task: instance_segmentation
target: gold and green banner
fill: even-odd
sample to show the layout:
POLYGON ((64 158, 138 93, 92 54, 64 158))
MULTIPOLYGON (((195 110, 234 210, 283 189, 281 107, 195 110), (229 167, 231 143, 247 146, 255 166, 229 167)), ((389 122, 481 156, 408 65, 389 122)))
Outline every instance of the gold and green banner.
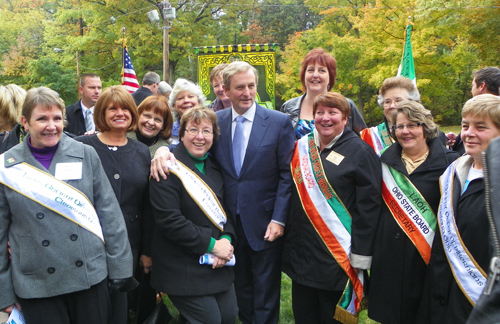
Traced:
POLYGON ((269 109, 275 109, 275 51, 278 45, 276 42, 272 44, 248 44, 196 47, 195 50, 198 57, 198 82, 202 90, 208 101, 213 101, 216 97, 210 84, 209 76, 212 69, 217 65, 223 63, 230 63, 234 61, 243 61, 247 62, 257 69, 259 77, 256 102, 269 109))

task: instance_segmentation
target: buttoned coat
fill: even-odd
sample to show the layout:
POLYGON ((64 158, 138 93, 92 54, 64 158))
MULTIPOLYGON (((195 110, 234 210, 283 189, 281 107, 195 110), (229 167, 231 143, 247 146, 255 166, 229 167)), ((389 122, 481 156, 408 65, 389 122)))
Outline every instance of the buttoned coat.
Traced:
MULTIPOLYGON (((419 252, 384 203, 375 241, 371 272, 369 314, 370 318, 385 324, 414 323, 416 316, 422 292, 427 266, 419 252)), ((391 167, 405 175, 415 187, 430 206, 436 216, 441 196, 439 185, 439 178, 449 165, 460 156, 456 153, 447 149, 441 144, 439 138, 434 138, 429 143, 429 154, 426 160, 409 175, 401 159, 402 151, 401 145, 396 142, 384 151, 381 157, 381 161, 391 167)))
POLYGON ((81 99, 73 105, 66 107, 66 115, 67 125, 64 130, 76 136, 83 135, 86 131, 85 123, 85 119, 83 115, 81 104, 81 99))
POLYGON ((263 240, 270 220, 286 223, 292 186, 290 163, 294 145, 293 132, 292 126, 287 116, 279 112, 267 109, 257 104, 255 115, 247 148, 239 177, 236 173, 232 155, 232 109, 225 109, 217 113, 221 135, 218 142, 213 145, 211 152, 221 167, 225 188, 225 199, 228 212, 236 223, 236 202, 238 201, 241 222, 249 245, 256 252, 281 243, 281 238, 272 242, 263 240))
POLYGON ((96 153, 94 149, 75 141, 63 134, 48 171, 35 159, 30 150, 26 139, 0 157, 5 160, 6 173, 10 167, 24 162, 54 176, 56 164, 73 162, 82 163, 82 178, 74 180, 63 180, 69 185, 82 192, 94 206, 100 221, 106 243, 105 244, 95 235, 75 223, 4 185, 0 183, 0 262, 0 310, 16 302, 16 296, 23 298, 44 298, 84 290, 104 280, 108 275, 110 279, 127 278, 132 276, 132 256, 125 225, 119 206, 96 153), (6 241, 10 241, 12 256, 10 262, 6 241))
MULTIPOLYGON (((151 285, 158 290, 170 294, 180 296, 198 296, 214 294, 229 290, 234 280, 233 267, 225 267, 214 269, 208 265, 199 265, 199 257, 206 253, 213 238, 217 240, 224 234, 230 235, 234 244, 234 230, 232 221, 229 217, 223 230, 218 229, 188 193, 180 179, 175 175, 171 173, 167 179, 159 182, 152 181, 150 185, 151 199, 155 221, 155 225, 152 252, 153 266, 151 285)), ((205 174, 201 173, 195 166, 182 141, 173 151, 177 159, 204 181, 223 206, 223 179, 214 161, 209 156, 205 161, 205 174)))
POLYGON ((100 159, 107 177, 121 208, 127 229, 130 243, 133 248, 141 242, 143 219, 152 215, 146 215, 145 211, 149 202, 148 194, 149 182, 149 178, 150 154, 147 146, 135 140, 129 139, 126 145, 120 147, 115 151, 109 149, 107 145, 103 143, 99 140, 97 135, 76 137, 76 140, 91 146, 95 149, 100 159))

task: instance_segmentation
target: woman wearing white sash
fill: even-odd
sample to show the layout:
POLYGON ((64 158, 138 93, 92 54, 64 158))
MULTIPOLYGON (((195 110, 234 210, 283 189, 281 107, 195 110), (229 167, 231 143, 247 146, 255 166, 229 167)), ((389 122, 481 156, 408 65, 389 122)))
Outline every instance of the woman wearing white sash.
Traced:
MULTIPOLYGON (((391 194, 397 193, 396 197, 388 196, 383 207, 375 241, 370 286, 369 317, 383 324, 414 323, 422 293, 429 253, 426 261, 415 245, 422 244, 421 248, 430 250, 434 233, 423 233, 422 237, 429 234, 430 245, 426 240, 415 240, 409 226, 405 227, 407 219, 414 224, 423 222, 420 218, 422 213, 427 213, 433 221, 434 230, 437 226, 435 221, 440 199, 439 178, 444 171, 460 155, 445 148, 439 141, 437 128, 430 111, 415 101, 401 101, 389 121, 393 125, 392 134, 397 141, 383 152, 381 159, 387 172, 390 168, 396 172, 396 176, 386 180, 390 173, 384 173, 384 185, 391 194), (407 211, 401 194, 412 197, 412 213, 406 218, 395 219, 398 215, 388 207, 392 202, 401 203, 401 210, 407 211), (419 221, 413 219, 418 212, 419 221), (410 189, 405 188, 405 184, 410 184, 410 189)), ((412 229, 427 231, 423 226, 419 227, 415 225, 412 229)))
POLYGON ((150 193, 155 221, 155 229, 153 239, 152 254, 154 269, 152 273, 151 284, 157 290, 166 293, 182 315, 192 324, 201 323, 235 323, 238 311, 233 283, 234 276, 232 267, 224 265, 233 257, 234 230, 231 220, 227 219, 221 208, 223 204, 223 180, 216 164, 207 153, 219 134, 216 115, 211 109, 196 107, 184 113, 180 121, 179 135, 180 143, 173 151, 178 162, 183 164, 179 167, 173 166, 167 180, 152 181, 150 185, 150 193), (200 264, 199 258, 206 253, 212 253, 216 257, 213 265, 200 264))
MULTIPOLYGON (((289 218, 287 222, 283 254, 283 270, 292 280, 292 301, 295 323, 340 323, 332 317, 339 312, 336 308, 349 280, 357 277, 355 273, 370 268, 373 242, 379 217, 382 199, 380 195, 381 179, 380 163, 372 148, 346 126, 350 111, 348 101, 339 93, 324 93, 315 98, 313 108, 315 124, 315 130, 298 141, 292 162, 292 172, 296 187, 292 194, 289 218), (314 188, 319 189, 332 187, 340 201, 340 208, 334 208, 336 215, 323 203, 321 210, 318 203, 327 202, 326 197, 312 193, 303 195, 303 189, 314 188), (299 164, 309 160, 308 155, 296 155, 303 148, 315 157, 313 165, 324 173, 323 177, 320 172, 294 167, 294 161, 300 160, 299 164), (320 177, 317 183, 312 181, 314 174, 320 177), (338 241, 332 245, 326 242, 338 241)), ((357 295, 361 298, 363 294, 363 287, 358 285, 357 295)))
POLYGON ((132 255, 123 218, 117 201, 94 149, 73 140, 63 134, 65 108, 63 102, 55 91, 42 87, 29 90, 22 109, 21 123, 29 134, 23 142, 0 156, 0 292, 0 309, 11 312, 13 304, 19 302, 27 324, 72 323, 82 324, 93 323, 108 324, 111 310, 108 282, 113 290, 132 280, 132 255), (7 249, 7 239, 11 247, 11 261, 7 249))
POLYGON ((493 249, 489 241, 490 230, 485 208, 484 186, 482 168, 482 152, 486 150, 491 140, 500 136, 500 97, 485 94, 477 96, 467 101, 462 111, 462 137, 467 155, 460 158, 449 167, 440 179, 442 195, 438 216, 439 229, 435 237, 426 280, 426 287, 428 294, 423 296, 418 314, 417 323, 451 323, 465 323, 484 287, 493 249))

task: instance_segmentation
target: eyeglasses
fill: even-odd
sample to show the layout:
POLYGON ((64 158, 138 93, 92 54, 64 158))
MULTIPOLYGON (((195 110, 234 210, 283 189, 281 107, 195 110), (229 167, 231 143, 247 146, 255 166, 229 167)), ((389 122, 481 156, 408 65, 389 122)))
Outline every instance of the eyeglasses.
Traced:
POLYGON ((390 106, 394 103, 396 105, 405 100, 402 98, 398 98, 394 100, 390 99, 385 99, 383 102, 383 106, 390 106))
POLYGON ((213 131, 209 129, 204 129, 200 130, 197 128, 189 128, 191 129, 186 129, 186 132, 191 135, 193 136, 197 136, 200 131, 204 137, 205 137, 209 136, 213 134, 213 131))
POLYGON ((405 127, 409 130, 414 130, 418 127, 426 124, 422 123, 411 123, 409 124, 404 124, 394 125, 393 128, 396 131, 403 131, 405 127))

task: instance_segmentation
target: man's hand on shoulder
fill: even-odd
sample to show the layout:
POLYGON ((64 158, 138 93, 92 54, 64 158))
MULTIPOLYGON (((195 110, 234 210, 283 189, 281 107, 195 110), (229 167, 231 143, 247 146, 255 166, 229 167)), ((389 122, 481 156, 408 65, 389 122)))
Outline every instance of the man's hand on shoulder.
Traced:
POLYGON ((166 180, 168 175, 169 175, 169 171, 166 163, 169 159, 173 165, 176 161, 174 154, 170 152, 169 147, 164 146, 157 149, 155 153, 154 157, 151 162, 151 165, 150 169, 151 175, 156 181, 160 181, 160 177, 166 180))

